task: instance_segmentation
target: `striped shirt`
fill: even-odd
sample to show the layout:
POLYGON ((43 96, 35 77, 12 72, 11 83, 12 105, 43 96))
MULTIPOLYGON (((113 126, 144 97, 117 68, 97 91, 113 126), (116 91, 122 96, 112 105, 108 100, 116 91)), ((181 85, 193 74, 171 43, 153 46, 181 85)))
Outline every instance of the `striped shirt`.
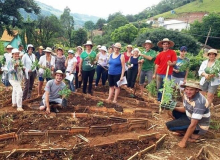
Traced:
POLYGON ((200 93, 196 93, 196 94, 193 98, 189 100, 185 94, 184 97, 183 104, 186 110, 186 114, 187 116, 190 120, 193 119, 198 120, 198 123, 196 127, 196 130, 199 130, 199 133, 200 135, 205 134, 209 127, 210 123, 210 113, 208 100, 200 93))

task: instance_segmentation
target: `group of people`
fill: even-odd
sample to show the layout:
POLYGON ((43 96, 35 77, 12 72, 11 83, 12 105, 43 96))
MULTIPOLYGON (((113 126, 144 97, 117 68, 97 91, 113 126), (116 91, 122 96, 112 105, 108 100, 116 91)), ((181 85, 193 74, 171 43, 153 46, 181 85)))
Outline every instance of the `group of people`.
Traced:
POLYGON ((163 86, 163 81, 165 78, 172 79, 184 90, 183 103, 183 107, 176 107, 173 112, 174 120, 166 123, 169 130, 180 134, 184 134, 184 137, 179 144, 180 147, 185 147, 187 141, 192 141, 198 138, 200 134, 204 134, 207 130, 209 126, 210 116, 209 107, 213 100, 215 94, 220 83, 219 77, 215 74, 206 73, 206 68, 214 66, 219 55, 215 49, 211 49, 203 56, 208 59, 201 64, 198 75, 202 77, 199 85, 187 81, 188 70, 179 71, 184 61, 190 61, 186 57, 187 47, 182 45, 179 57, 174 50, 170 49, 174 46, 174 42, 165 37, 164 39, 158 42, 157 46, 163 50, 159 54, 151 48, 154 46, 151 40, 146 40, 142 46, 146 49, 142 52, 137 48, 133 49, 132 45, 128 45, 125 52, 121 54, 121 43, 116 43, 107 50, 106 46, 98 46, 98 53, 93 49, 93 45, 91 41, 87 41, 84 47, 78 46, 75 53, 72 49, 68 51, 68 56, 65 57, 63 48, 57 48, 55 54, 49 46, 45 50, 42 46, 38 47, 38 52, 34 53, 35 49, 33 45, 29 44, 25 54, 21 49, 19 50, 9 45, 6 47, 7 51, 4 55, 7 63, 1 68, 4 72, 2 82, 7 88, 10 84, 13 88, 12 97, 12 106, 17 106, 17 111, 23 111, 22 106, 22 101, 30 98, 33 86, 36 76, 38 77, 38 96, 42 96, 41 95, 44 78, 47 82, 40 106, 40 110, 46 110, 46 113, 50 113, 51 111, 58 112, 58 107, 63 107, 62 99, 58 93, 67 85, 63 82, 64 78, 72 75, 72 80, 68 79, 69 87, 72 92, 76 91, 83 83, 82 92, 85 94, 93 94, 92 90, 93 86, 93 78, 96 71, 97 76, 95 82, 95 88, 99 85, 100 78, 102 85, 106 85, 107 79, 109 84, 109 94, 107 100, 117 104, 117 99, 120 92, 120 87, 118 82, 123 81, 126 76, 127 82, 127 87, 134 88, 138 76, 139 81, 141 96, 144 92, 144 84, 149 84, 155 78, 158 94, 158 101, 161 101, 162 93, 160 90, 163 86), (21 84, 24 76, 24 89, 22 90, 21 84), (51 73, 51 76, 45 77, 45 72, 51 73))

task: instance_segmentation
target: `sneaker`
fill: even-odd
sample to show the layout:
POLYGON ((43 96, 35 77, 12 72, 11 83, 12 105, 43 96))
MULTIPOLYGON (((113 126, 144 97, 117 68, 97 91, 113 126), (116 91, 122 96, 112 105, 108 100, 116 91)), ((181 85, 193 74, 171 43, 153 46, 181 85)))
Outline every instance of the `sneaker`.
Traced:
POLYGON ((16 111, 21 111, 21 112, 25 110, 20 107, 16 109, 18 110, 16 111))
POLYGON ((51 110, 51 112, 59 113, 59 110, 56 108, 52 107, 51 110))

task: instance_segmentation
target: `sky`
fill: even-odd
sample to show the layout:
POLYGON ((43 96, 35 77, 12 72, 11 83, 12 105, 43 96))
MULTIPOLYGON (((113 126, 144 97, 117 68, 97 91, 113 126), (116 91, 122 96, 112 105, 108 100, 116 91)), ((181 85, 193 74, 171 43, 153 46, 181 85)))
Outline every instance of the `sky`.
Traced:
POLYGON ((120 11, 123 15, 132 14, 132 15, 137 14, 142 11, 146 8, 159 3, 162 0, 135 0, 131 1, 125 0, 36 0, 51 6, 62 11, 63 11, 66 6, 70 8, 72 13, 77 13, 90 15, 97 16, 103 18, 107 18, 109 15, 120 11))

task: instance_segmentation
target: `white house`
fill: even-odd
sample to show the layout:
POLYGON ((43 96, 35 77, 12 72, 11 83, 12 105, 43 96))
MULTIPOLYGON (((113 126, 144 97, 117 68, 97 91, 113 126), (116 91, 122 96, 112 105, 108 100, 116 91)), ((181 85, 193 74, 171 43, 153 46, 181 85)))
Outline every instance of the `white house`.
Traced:
POLYGON ((183 21, 175 20, 166 20, 168 21, 164 21, 164 22, 161 26, 167 29, 179 30, 180 31, 183 29, 189 29, 190 25, 189 23, 183 21))

